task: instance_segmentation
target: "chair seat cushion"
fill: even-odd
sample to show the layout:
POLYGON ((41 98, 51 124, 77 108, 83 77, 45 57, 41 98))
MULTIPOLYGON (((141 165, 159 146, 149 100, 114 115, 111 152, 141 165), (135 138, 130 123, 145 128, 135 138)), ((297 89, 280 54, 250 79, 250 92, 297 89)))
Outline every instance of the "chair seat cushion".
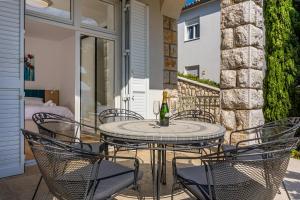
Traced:
MULTIPOLYGON (((122 165, 117 163, 106 160, 102 160, 98 172, 95 170, 95 165, 90 164, 83 167, 79 167, 77 170, 73 170, 74 165, 66 166, 65 168, 67 171, 70 170, 72 171, 62 174, 64 175, 57 176, 55 180, 57 184, 61 184, 67 187, 66 184, 72 187, 76 187, 76 185, 80 184, 92 179, 93 180, 97 179, 98 183, 97 187, 94 194, 94 200, 102 200, 107 199, 113 195, 128 187, 134 183, 134 169, 122 165)), ((142 173, 138 173, 138 180, 142 178, 142 173)))
MULTIPOLYGON (((217 176, 221 173, 222 177, 215 177, 213 178, 218 179, 217 186, 218 189, 222 188, 222 190, 230 192, 230 188, 241 188, 250 186, 255 187, 261 189, 263 186, 255 180, 253 180, 253 177, 249 177, 246 172, 240 169, 239 170, 239 166, 236 167, 230 163, 225 161, 225 163, 215 164, 209 166, 214 171, 214 175, 217 176), (228 176, 224 179, 224 175, 228 176)), ((204 166, 197 166, 193 167, 189 167, 185 168, 177 169, 177 173, 180 181, 187 189, 200 199, 209 199, 209 190, 205 168, 204 166)), ((210 170, 208 170, 208 175, 209 181, 211 185, 212 191, 215 188, 210 170)), ((249 166, 245 165, 246 168, 253 169, 250 162, 249 166)))
POLYGON ((91 143, 87 144, 83 143, 82 146, 80 143, 76 143, 74 146, 77 148, 80 148, 84 150, 89 152, 90 151, 94 153, 99 154, 103 152, 104 150, 104 143, 97 142, 99 143, 91 143))
MULTIPOLYGON (((200 199, 209 199, 209 196, 206 194, 209 194, 209 190, 208 186, 206 173, 205 168, 204 166, 192 166, 194 167, 178 168, 177 170, 177 174, 180 179, 185 180, 182 182, 185 182, 184 186, 197 197, 200 199), (197 186, 198 184, 198 188, 197 186)), ((211 176, 210 175, 209 177, 211 184, 212 182, 211 176)))
MULTIPOLYGON (((100 179, 99 183, 96 189, 93 200, 97 200, 108 199, 108 198, 124 189, 125 189, 134 183, 134 173, 133 169, 110 161, 104 160, 103 160, 100 165, 99 171, 98 174, 98 179, 100 179)), ((142 179, 142 174, 143 173, 139 172, 138 179, 142 179)))

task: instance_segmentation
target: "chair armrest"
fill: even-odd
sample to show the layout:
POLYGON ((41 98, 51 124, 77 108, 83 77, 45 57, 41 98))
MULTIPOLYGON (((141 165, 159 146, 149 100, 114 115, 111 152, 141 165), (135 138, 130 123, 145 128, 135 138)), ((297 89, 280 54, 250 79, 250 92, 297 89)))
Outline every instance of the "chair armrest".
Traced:
POLYGON ((257 130, 263 127, 263 125, 261 125, 259 126, 253 127, 245 129, 241 129, 233 131, 230 133, 229 143, 231 146, 232 142, 232 139, 233 135, 238 133, 248 131, 257 129, 257 130))

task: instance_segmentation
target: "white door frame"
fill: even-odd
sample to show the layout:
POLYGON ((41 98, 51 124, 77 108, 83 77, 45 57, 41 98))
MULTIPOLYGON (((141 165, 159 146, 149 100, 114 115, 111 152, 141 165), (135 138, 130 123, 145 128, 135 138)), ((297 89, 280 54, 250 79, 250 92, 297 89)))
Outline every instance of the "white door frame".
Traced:
POLYGON ((115 107, 119 107, 120 105, 120 95, 122 94, 117 94, 118 90, 118 79, 116 78, 118 75, 118 68, 121 69, 120 66, 120 51, 117 49, 120 49, 120 41, 118 38, 112 37, 107 37, 107 35, 102 33, 92 34, 88 32, 82 31, 76 31, 75 34, 75 86, 75 119, 76 121, 80 121, 81 112, 80 114, 81 107, 80 109, 81 104, 80 93, 81 95, 80 86, 81 75, 80 72, 81 67, 80 64, 80 48, 81 50, 80 43, 80 36, 82 35, 86 35, 94 37, 101 38, 109 40, 114 41, 115 49, 115 55, 114 61, 115 59, 114 65, 115 63, 114 69, 115 67, 114 74, 114 89, 115 103, 115 107))
MULTIPOLYGON (((149 93, 150 92, 149 85, 150 87, 149 80, 149 58, 150 60, 149 50, 149 5, 146 4, 142 2, 135 0, 130 0, 131 4, 133 2, 137 4, 140 4, 146 7, 147 14, 146 17, 147 19, 146 24, 147 22, 146 31, 147 35, 146 36, 146 51, 147 49, 146 56, 146 75, 145 73, 146 79, 145 78, 146 83, 145 87, 146 99, 145 101, 146 103, 145 107, 146 111, 146 115, 143 117, 148 118, 150 117, 150 112, 149 93)), ((128 84, 129 90, 129 109, 132 110, 132 106, 133 100, 134 98, 132 94, 133 94, 132 80, 133 76, 132 66, 132 59, 130 59, 131 56, 129 56, 129 70, 128 68, 129 78, 128 84)), ((129 33, 129 41, 132 35, 132 23, 131 18, 132 20, 132 12, 130 11, 129 21, 130 26, 129 33)), ((129 48, 129 55, 131 54, 132 46, 132 41, 130 41, 129 48)), ((130 6, 130 10, 132 8, 132 6, 130 6)))

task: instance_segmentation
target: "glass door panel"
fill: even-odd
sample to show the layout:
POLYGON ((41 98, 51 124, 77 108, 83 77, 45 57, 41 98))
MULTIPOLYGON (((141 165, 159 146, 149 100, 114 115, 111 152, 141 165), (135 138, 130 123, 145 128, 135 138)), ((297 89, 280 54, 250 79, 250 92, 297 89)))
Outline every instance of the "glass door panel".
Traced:
MULTIPOLYGON (((115 49, 114 41, 109 40, 85 35, 81 35, 80 41, 81 45, 81 67, 80 72, 81 80, 80 84, 81 104, 81 122, 88 125, 94 126, 98 126, 99 124, 97 117, 99 113, 106 109, 115 107, 114 106, 114 56, 115 49)), ((93 131, 91 130, 85 130, 88 131, 93 131)))

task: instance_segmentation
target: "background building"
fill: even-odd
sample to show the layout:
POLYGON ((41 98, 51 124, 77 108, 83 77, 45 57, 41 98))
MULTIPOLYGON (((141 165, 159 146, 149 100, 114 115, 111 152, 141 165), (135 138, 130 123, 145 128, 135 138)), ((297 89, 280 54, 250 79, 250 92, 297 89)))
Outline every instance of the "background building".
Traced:
POLYGON ((220 34, 220 27, 221 19, 220 13, 221 9, 220 4, 220 0, 213 0, 199 1, 199 0, 185 6, 178 21, 178 68, 179 72, 193 74, 203 79, 209 79, 220 83, 220 43, 221 39, 220 34))

